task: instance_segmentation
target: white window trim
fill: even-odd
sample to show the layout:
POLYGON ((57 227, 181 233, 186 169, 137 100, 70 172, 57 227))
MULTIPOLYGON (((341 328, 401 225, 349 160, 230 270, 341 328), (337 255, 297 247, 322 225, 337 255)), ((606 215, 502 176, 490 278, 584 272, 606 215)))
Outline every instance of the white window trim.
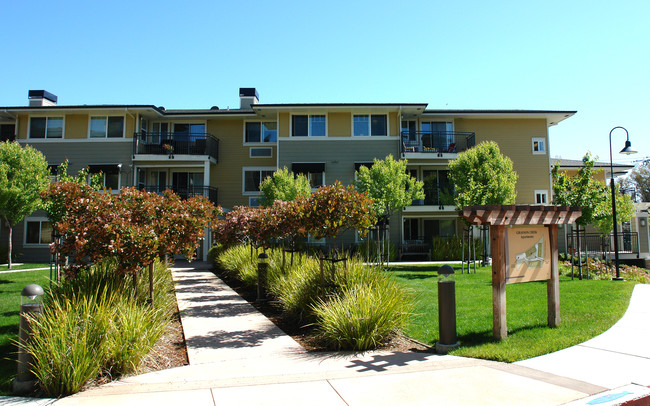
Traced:
POLYGON ((65 139, 66 118, 65 115, 50 115, 48 116, 30 116, 28 122, 27 135, 27 139, 35 141, 50 140, 56 140, 65 139), (31 124, 32 118, 45 118, 46 120, 57 118, 62 118, 62 134, 61 138, 47 137, 47 120, 46 122, 46 133, 44 138, 31 138, 31 124))
POLYGON ((295 113, 291 113, 289 121, 289 138, 302 139, 324 139, 328 138, 329 134, 328 135, 329 129, 329 123, 328 114, 324 112, 318 113, 320 112, 315 112, 311 113, 301 113, 303 114, 295 113), (325 136, 311 136, 309 128, 309 118, 312 116, 325 116, 325 136), (293 136, 293 116, 304 116, 308 116, 308 132, 307 136, 293 136))
POLYGON ((535 155, 545 155, 547 152, 547 142, 546 138, 540 137, 533 137, 535 138, 531 138, 531 146, 532 154, 535 155), (535 142, 541 142, 543 146, 543 150, 537 151, 535 151, 535 142))
MULTIPOLYGON (((279 120, 245 120, 243 127, 243 133, 242 137, 243 145, 248 146, 264 146, 277 145, 279 137, 279 120), (276 141, 272 142, 262 142, 264 141, 256 142, 246 142, 246 127, 247 123, 263 123, 266 122, 276 122, 276 141)), ((260 140, 262 135, 260 133, 260 140)))
POLYGON ((390 119, 389 114, 385 113, 359 113, 361 114, 351 113, 351 137, 358 139, 363 139, 381 137, 390 137, 390 119), (368 136, 356 136, 354 133, 354 116, 367 116, 369 119, 369 132, 368 136), (386 117, 386 135, 372 135, 371 115, 382 115, 386 117))
POLYGON ((88 127, 87 140, 111 140, 124 139, 126 131, 126 115, 89 115, 88 122, 88 127), (121 137, 108 137, 108 117, 122 117, 123 121, 123 129, 121 137), (104 137, 90 137, 91 131, 91 123, 93 118, 106 118, 106 131, 104 137))
POLYGON ((541 205, 545 205, 549 204, 549 201, 548 190, 535 190, 534 193, 534 201, 536 205, 543 204, 541 205), (537 197, 538 195, 542 195, 545 196, 545 203, 537 203, 537 197))
MULTIPOLYGON (((276 171, 278 167, 272 166, 267 167, 242 167, 242 195, 247 196, 253 196, 260 195, 260 191, 245 191, 245 173, 249 171, 259 171, 257 172, 266 171, 276 171)), ((263 181, 263 179, 260 180, 263 181)))
MULTIPOLYGON (((27 228, 28 222, 39 222, 39 224, 43 222, 51 222, 47 217, 28 217, 24 219, 24 226, 23 243, 24 247, 48 247, 50 243, 27 243, 27 228)), ((42 226, 39 225, 39 235, 40 237, 41 228, 42 226)))
POLYGON ((273 158, 273 148, 270 146, 265 146, 263 147, 250 147, 249 150, 249 158, 256 159, 266 159, 273 158), (254 156, 252 153, 253 150, 260 150, 262 149, 271 151, 269 152, 271 153, 267 156, 254 156))

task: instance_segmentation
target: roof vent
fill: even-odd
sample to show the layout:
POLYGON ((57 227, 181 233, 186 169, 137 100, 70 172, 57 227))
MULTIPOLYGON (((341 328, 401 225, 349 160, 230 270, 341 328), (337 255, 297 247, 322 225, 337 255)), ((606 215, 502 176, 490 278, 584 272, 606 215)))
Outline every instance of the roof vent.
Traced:
POLYGON ((219 110, 219 107, 217 106, 213 106, 209 109, 212 110, 219 110))
POLYGON ((239 88, 240 104, 240 109, 251 109, 253 104, 258 104, 259 100, 259 95, 255 88, 239 88))
POLYGON ((43 90, 29 90, 28 92, 29 106, 56 106, 58 100, 57 96, 47 91, 43 90))

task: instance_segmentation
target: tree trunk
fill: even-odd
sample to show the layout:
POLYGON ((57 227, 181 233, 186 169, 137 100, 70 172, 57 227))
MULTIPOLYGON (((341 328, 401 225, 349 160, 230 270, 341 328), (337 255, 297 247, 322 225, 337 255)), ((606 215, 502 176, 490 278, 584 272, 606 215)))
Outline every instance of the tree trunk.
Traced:
POLYGON ((578 268, 579 280, 582 280, 582 272, 581 253, 580 232, 580 227, 581 226, 577 225, 576 229, 577 239, 576 237, 578 252, 578 268))
POLYGON ((149 297, 151 305, 153 306, 154 302, 154 291, 153 293, 154 285, 154 263, 149 264, 149 297))
POLYGON ((8 269, 11 270, 12 264, 12 227, 10 223, 5 219, 5 221, 8 227, 8 250, 7 257, 8 269))

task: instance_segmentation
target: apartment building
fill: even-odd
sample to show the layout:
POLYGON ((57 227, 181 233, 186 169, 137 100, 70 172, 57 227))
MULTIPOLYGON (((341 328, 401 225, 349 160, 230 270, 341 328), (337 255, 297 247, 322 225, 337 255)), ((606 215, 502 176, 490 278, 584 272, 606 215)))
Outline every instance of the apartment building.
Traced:
MULTIPOLYGON (((483 141, 491 140, 498 143, 503 154, 510 157, 519 176, 517 187, 517 204, 549 204, 551 188, 548 128, 573 115, 575 111, 511 110, 452 110, 428 109, 426 103, 390 103, 262 104, 256 88, 241 88, 239 109, 217 108, 172 110, 153 105, 59 105, 57 96, 43 90, 28 91, 28 105, 0 107, 0 135, 2 140, 14 140, 40 149, 53 168, 68 158, 71 173, 88 166, 91 173, 102 173, 104 185, 114 191, 126 186, 136 186, 153 192, 170 188, 182 196, 203 195, 226 208, 242 205, 257 205, 260 182, 278 168, 286 167, 295 172, 307 175, 313 188, 336 181, 351 184, 358 168, 390 155, 408 160, 408 171, 425 184, 425 199, 415 202, 390 220, 391 241, 429 240, 433 237, 458 234, 464 227, 453 206, 453 188, 448 179, 448 164, 461 152, 483 141)), ((46 260, 51 227, 46 218, 37 212, 14 230, 14 248, 31 260, 46 260)), ((357 237, 349 234, 344 240, 352 244, 357 237)), ((0 243, 6 240, 6 230, 1 230, 0 243)), ((208 247, 206 243, 202 248, 204 256, 208 247)))

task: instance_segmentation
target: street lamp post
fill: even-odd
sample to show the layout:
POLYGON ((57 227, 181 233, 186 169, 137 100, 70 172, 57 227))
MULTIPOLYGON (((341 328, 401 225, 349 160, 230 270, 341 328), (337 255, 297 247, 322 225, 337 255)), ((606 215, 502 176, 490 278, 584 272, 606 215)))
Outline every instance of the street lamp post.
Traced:
POLYGON ((629 139, 629 133, 624 127, 618 126, 612 129, 609 134, 610 160, 610 167, 611 183, 610 183, 612 199, 613 235, 614 233, 614 249, 615 259, 616 277, 612 280, 624 280, 620 276, 619 263, 618 240, 616 209, 616 191, 614 177, 612 153, 612 144, 611 142, 612 132, 617 129, 625 130, 627 139, 626 138, 625 147, 619 153, 628 155, 638 152, 632 148, 629 139))

